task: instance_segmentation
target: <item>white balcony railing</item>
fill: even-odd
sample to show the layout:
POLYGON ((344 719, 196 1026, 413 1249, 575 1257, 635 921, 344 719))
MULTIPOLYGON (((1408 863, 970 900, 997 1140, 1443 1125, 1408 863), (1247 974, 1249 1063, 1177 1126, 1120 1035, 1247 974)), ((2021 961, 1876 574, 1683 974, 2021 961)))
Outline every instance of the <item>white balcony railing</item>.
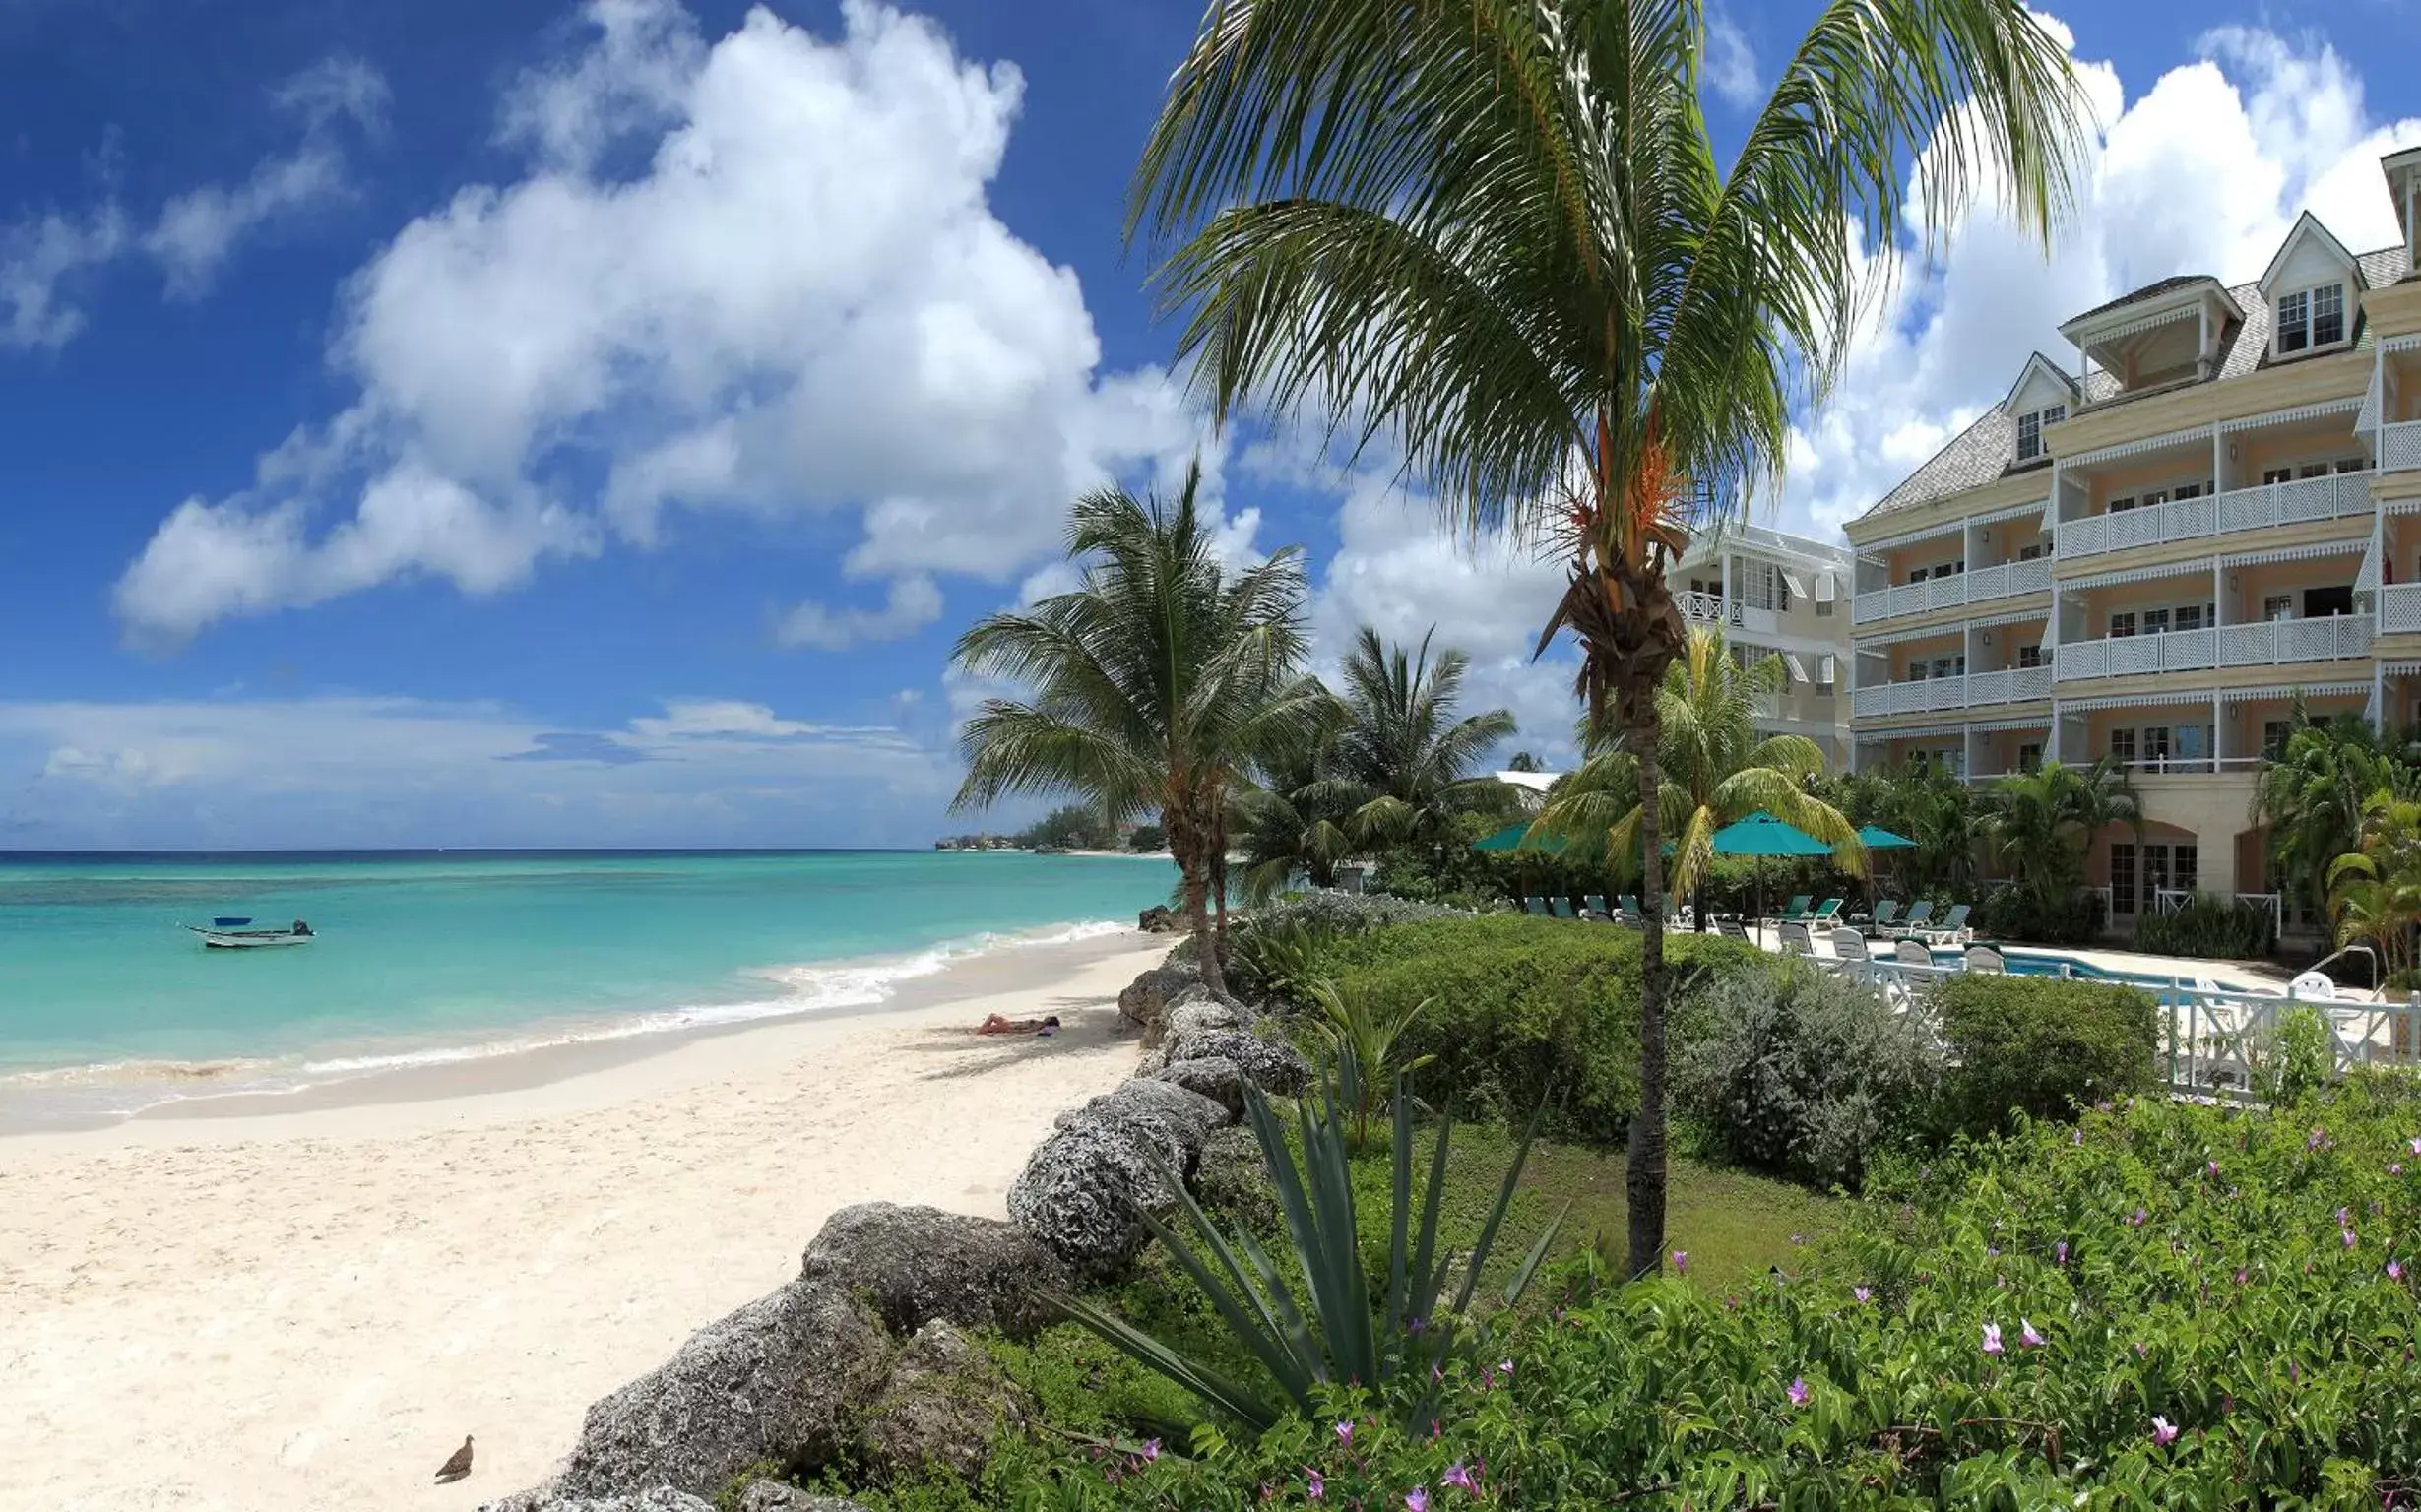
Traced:
POLYGON ((2037 666, 1889 683, 1856 689, 1853 695, 1853 717, 1872 718, 2004 705, 2048 698, 2051 692, 2051 667, 2037 666))
POLYGON ((2061 644, 2056 650, 2055 670, 2058 681, 2237 666, 2252 666, 2367 657, 2376 628, 2369 617, 2342 615, 2324 618, 2267 622, 2061 644))
POLYGON ((2050 587, 2050 558, 2044 557, 2010 562, 1928 581, 1856 593, 1853 601, 1853 623, 1862 624, 2041 591, 2050 587))
POLYGON ((2383 585, 2378 591, 2378 626, 2380 634, 2391 634, 2421 631, 2421 583, 2383 585))
POLYGON ((1685 618, 1704 623, 1722 625, 1766 635, 1777 635, 1781 629, 1778 611, 1750 606, 1739 602, 1729 603, 1719 595, 1690 591, 1675 595, 1678 607, 1685 618))
MULTIPOLYGON (((2368 515, 2373 511, 2367 475, 2340 474, 2268 484, 2115 513, 2061 521, 2056 530, 2057 555, 2065 560, 2173 541, 2201 538, 2266 527, 2368 515)), ((2421 468, 2421 435, 2414 436, 2415 466, 2421 468)))
POLYGON ((2379 437, 2379 468, 2384 472, 2421 471, 2421 421, 2407 421, 2382 425, 2379 437))

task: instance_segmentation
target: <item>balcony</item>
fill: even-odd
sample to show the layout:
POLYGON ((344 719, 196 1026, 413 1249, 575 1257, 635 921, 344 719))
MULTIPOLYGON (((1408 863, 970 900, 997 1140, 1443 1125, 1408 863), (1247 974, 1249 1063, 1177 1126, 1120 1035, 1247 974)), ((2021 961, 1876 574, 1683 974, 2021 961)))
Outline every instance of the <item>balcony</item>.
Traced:
POLYGON ((2341 614, 2325 618, 2274 621, 2063 644, 2056 649, 2055 670, 2058 681, 2228 667, 2268 665, 2367 657, 2375 631, 2372 619, 2341 614))
POLYGON ((1722 596, 1691 591, 1674 595, 1678 608, 1685 618, 1693 621, 1745 630, 1752 633, 1772 636, 1780 633, 1780 616, 1776 610, 1749 606, 1736 602, 1727 604, 1722 596))
POLYGON ((2400 472, 2421 470, 2421 421, 2408 421, 2382 425, 2379 436, 2379 467, 2381 472, 2400 472))
POLYGON ((2005 705, 2048 698, 2051 692, 2051 667, 2035 666, 1883 684, 1856 689, 1853 695, 1853 716, 1861 719, 2005 705))
MULTIPOLYGON (((2284 525, 2371 515, 2373 510, 2367 474, 2339 474, 2275 483, 2114 513, 2061 521, 2056 528, 2057 555, 2063 561, 2109 552, 2284 525)), ((2421 435, 2410 443, 2421 454, 2421 435)))
POLYGON ((2045 557, 2013 562, 1923 582, 1856 593, 1853 599, 1853 624, 1862 624, 2046 590, 2050 585, 2050 559, 2045 557))
POLYGON ((2421 583, 2383 585, 2378 591, 2378 630, 2382 635, 2421 631, 2421 583))

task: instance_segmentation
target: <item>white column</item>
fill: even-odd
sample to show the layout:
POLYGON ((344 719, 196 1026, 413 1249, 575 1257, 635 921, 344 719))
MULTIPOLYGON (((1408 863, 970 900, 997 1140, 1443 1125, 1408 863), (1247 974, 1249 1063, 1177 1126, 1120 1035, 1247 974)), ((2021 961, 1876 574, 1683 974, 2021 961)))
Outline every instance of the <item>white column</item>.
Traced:
POLYGON ((2223 734, 2223 710, 2221 694, 2215 687, 2212 694, 2211 709, 2212 717, 2208 741, 2208 753, 2212 763, 2212 769, 2214 776, 2223 770, 2220 763, 2223 734))
POLYGON ((2384 663, 2374 656, 2372 690, 2369 710, 2375 731, 2384 733, 2389 724, 2384 698, 2384 663))
MULTIPOLYGON (((2211 559, 2212 587, 2212 617, 2214 626, 2220 621, 2217 612, 2218 605, 2224 601, 2224 575, 2221 558, 2215 554, 2211 559)), ((2218 665, 2217 639, 2214 628, 2214 666, 2218 665)))
POLYGON ((2055 694, 2051 704, 2050 723, 2046 737, 2044 756, 2045 761, 2062 760, 2061 741, 2063 715, 2062 707, 2056 696, 2056 683, 2055 694))

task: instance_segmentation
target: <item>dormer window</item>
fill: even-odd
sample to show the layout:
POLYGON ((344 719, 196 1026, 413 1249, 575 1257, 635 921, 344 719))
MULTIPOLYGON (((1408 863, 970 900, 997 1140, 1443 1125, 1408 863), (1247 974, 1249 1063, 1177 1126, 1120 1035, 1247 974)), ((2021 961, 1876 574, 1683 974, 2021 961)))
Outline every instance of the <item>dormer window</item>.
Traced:
POLYGON ((2345 289, 2343 283, 2332 283, 2280 295, 2276 302, 2275 351, 2279 356, 2341 345, 2346 338, 2345 289))
POLYGON ((2034 460, 2043 454, 2042 433, 2044 429, 2065 419, 2068 408, 2062 403, 2033 411, 2022 412, 2017 419, 2016 458, 2021 462, 2034 460))

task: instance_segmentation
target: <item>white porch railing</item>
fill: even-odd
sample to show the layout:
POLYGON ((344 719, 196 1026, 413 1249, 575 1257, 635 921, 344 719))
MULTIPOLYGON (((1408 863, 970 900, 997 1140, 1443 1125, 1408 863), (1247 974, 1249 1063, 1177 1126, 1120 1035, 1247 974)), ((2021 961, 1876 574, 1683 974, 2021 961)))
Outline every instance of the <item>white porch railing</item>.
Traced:
MULTIPOLYGON (((2373 508, 2366 474, 2340 474, 2268 484, 2115 513, 2060 521, 2055 531, 2057 556, 2065 560, 2167 542, 2206 537, 2273 526, 2371 515, 2373 508)), ((2421 467, 2421 434, 2412 440, 2417 456, 2412 466, 2421 467)))
POLYGON ((2341 615, 2316 619, 2273 621, 2160 634, 2065 643, 2055 649, 2056 679, 2063 682, 2092 678, 2238 666, 2269 665, 2369 656, 2375 625, 2368 616, 2341 615))
POLYGON ((2381 635, 2421 631, 2421 583, 2383 585, 2378 591, 2378 627, 2381 635))
POLYGON ((1704 623, 1722 625, 1767 635, 1778 634, 1781 627, 1778 611, 1750 606, 1736 601, 1729 603, 1719 595, 1688 591, 1675 595, 1677 605, 1685 618, 1704 623))
POLYGON ((1853 717, 1870 718, 1993 706, 2049 698, 2051 691, 2051 668, 2044 666, 2006 669, 1956 676, 1895 682, 1856 689, 1853 695, 1853 717))
POLYGON ((1861 624, 2042 591, 2050 588, 2050 557, 2040 557, 1894 587, 1855 592, 1853 598, 1853 623, 1861 624))
POLYGON ((2379 436, 2379 467, 2382 472, 2395 472, 2421 470, 2421 421, 2407 421, 2382 425, 2379 436))

